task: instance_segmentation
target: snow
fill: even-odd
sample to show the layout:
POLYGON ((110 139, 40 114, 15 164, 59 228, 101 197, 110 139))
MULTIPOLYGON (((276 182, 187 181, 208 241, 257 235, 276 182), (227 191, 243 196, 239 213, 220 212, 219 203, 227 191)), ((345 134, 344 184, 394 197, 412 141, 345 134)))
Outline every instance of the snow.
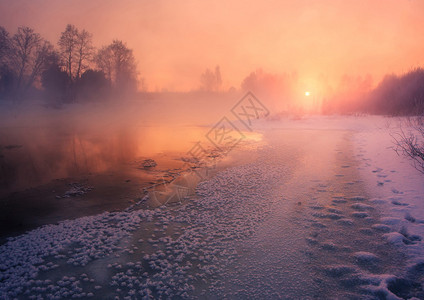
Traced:
POLYGON ((398 131, 398 119, 387 120, 379 119, 378 125, 357 133, 355 137, 357 156, 360 162, 360 174, 365 180, 368 193, 374 198, 374 202, 381 213, 381 223, 386 225, 384 231, 392 231, 385 234, 385 238, 399 248, 408 255, 408 271, 423 265, 424 249, 424 176, 414 168, 408 159, 397 155, 393 149, 393 141, 390 135, 398 131))
POLYGON ((423 176, 412 167, 407 159, 397 156, 391 147, 390 129, 385 126, 387 119, 380 117, 310 117, 299 120, 257 121, 254 128, 264 136, 265 144, 256 150, 250 162, 223 170, 197 186, 195 195, 182 205, 145 210, 136 204, 121 212, 105 212, 99 215, 70 220, 42 227, 8 240, 0 249, 0 298, 44 298, 49 299, 72 298, 115 298, 123 299, 176 298, 294 298, 299 295, 309 298, 375 298, 398 299, 413 291, 418 298, 424 295, 419 287, 424 263, 424 193, 423 176))
POLYGON ((375 254, 363 251, 358 252, 354 253, 354 256, 357 261, 361 263, 371 263, 379 261, 379 259, 375 254))
POLYGON ((79 183, 72 183, 68 185, 70 185, 70 189, 65 192, 62 196, 57 195, 56 197, 57 199, 75 197, 82 196, 93 189, 93 187, 86 186, 79 183))

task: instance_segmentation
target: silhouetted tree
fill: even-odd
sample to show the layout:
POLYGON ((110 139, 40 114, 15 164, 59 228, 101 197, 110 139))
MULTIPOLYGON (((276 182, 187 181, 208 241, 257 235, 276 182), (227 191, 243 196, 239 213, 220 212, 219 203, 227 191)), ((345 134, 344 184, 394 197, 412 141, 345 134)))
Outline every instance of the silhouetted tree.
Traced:
POLYGON ((0 27, 0 98, 7 98, 11 93, 14 81, 13 71, 10 69, 8 60, 10 53, 10 47, 11 49, 9 34, 4 27, 0 27))
POLYGON ((201 80, 200 78, 201 84, 201 89, 207 91, 219 91, 221 87, 222 83, 222 81, 220 69, 219 65, 217 65, 214 72, 208 68, 205 72, 201 74, 201 80))
POLYGON ((416 68, 400 76, 393 75, 387 75, 371 93, 368 99, 366 107, 369 111, 379 114, 402 115, 422 115, 424 112, 424 69, 416 68))
POLYGON ((401 123, 399 130, 391 135, 394 141, 395 147, 394 149, 398 155, 403 155, 410 159, 414 167, 419 171, 424 174, 424 116, 418 116, 414 117, 408 117, 405 123, 406 127, 404 129, 401 123))
POLYGON ((262 91, 266 91, 265 95, 266 94, 271 94, 282 88, 287 84, 285 79, 285 75, 281 75, 273 74, 265 72, 261 68, 251 73, 242 81, 241 88, 246 91, 252 91, 260 94, 264 94, 262 91))
POLYGON ((95 59, 98 68, 104 73, 106 77, 112 84, 112 85, 118 89, 129 90, 135 90, 137 85, 136 72, 136 65, 133 51, 126 46, 126 44, 118 40, 114 40, 110 45, 102 47, 98 52, 95 59))
POLYGON ((60 55, 66 71, 70 79, 74 77, 73 69, 75 62, 75 56, 78 32, 77 28, 74 25, 68 24, 64 32, 62 32, 58 42, 59 50, 60 55))
POLYGON ((11 49, 9 57, 10 61, 10 68, 14 72, 16 79, 16 84, 15 88, 17 92, 25 92, 39 77, 43 71, 48 65, 54 54, 53 46, 47 41, 41 38, 39 34, 34 32, 30 27, 19 27, 16 34, 15 33, 11 40, 11 49))
POLYGON ((68 24, 64 32, 63 31, 58 42, 60 55, 66 71, 69 77, 73 81, 79 79, 81 75, 88 67, 89 63, 92 59, 94 49, 92 45, 92 35, 85 30, 79 31, 74 25, 68 24))
POLYGON ((4 27, 0 26, 0 65, 6 64, 6 60, 8 53, 9 55, 10 47, 10 43, 9 34, 4 27))
POLYGON ((62 70, 58 64, 51 64, 42 74, 41 79, 42 85, 46 93, 47 101, 52 104, 56 105, 57 104, 61 104, 67 101, 67 95, 70 84, 70 79, 67 73, 62 70))
POLYGON ((78 33, 77 42, 77 56, 76 54, 77 60, 77 65, 76 78, 80 78, 81 74, 87 69, 89 65, 87 64, 92 60, 94 53, 94 48, 92 45, 92 35, 85 30, 84 29, 78 33))
POLYGON ((6 99, 11 98, 15 84, 16 79, 14 74, 12 70, 5 64, 1 65, 0 66, 0 99, 6 99))
POLYGON ((367 100, 367 96, 371 90, 373 81, 372 75, 368 74, 364 76, 355 76, 344 74, 333 91, 327 93, 328 98, 323 103, 323 113, 329 114, 332 113, 337 113, 348 114, 366 111, 367 100))
POLYGON ((105 98, 110 86, 110 83, 103 72, 103 71, 89 69, 83 73, 78 83, 78 90, 79 96, 85 99, 95 100, 105 98))
POLYGON ((273 99, 278 99, 279 102, 289 102, 289 99, 292 99, 293 88, 297 83, 297 74, 295 73, 290 74, 286 73, 276 74, 267 72, 261 69, 259 69, 253 72, 252 72, 242 81, 241 86, 242 90, 247 91, 251 91, 259 97, 273 99))
POLYGON ((17 75, 17 88, 19 89, 21 85, 25 75, 29 74, 31 67, 31 61, 34 61, 35 53, 39 47, 42 41, 40 35, 34 32, 32 28, 26 27, 19 27, 17 33, 13 36, 12 41, 12 46, 13 50, 11 56, 11 64, 13 65, 17 75))

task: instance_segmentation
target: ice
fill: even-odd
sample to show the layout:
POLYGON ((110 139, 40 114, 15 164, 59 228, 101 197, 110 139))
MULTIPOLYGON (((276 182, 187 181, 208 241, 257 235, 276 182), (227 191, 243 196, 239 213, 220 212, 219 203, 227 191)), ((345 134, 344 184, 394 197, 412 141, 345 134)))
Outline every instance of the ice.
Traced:
POLYGON ((123 211, 81 218, 39 228, 9 240, 0 247, 0 295, 4 298, 101 298, 137 299, 142 298, 242 298, 246 297, 291 298, 301 295, 307 298, 379 298, 396 299, 403 295, 413 295, 416 280, 405 274, 421 274, 423 252, 424 214, 422 176, 399 162, 402 158, 395 156, 388 147, 388 138, 375 126, 382 118, 312 117, 298 121, 258 122, 259 129, 268 143, 257 151, 250 162, 225 169, 197 186, 196 191, 185 204, 148 210, 134 205, 123 211), (384 184, 379 186, 375 183, 384 179, 384 184), (381 161, 381 157, 391 157, 386 161, 381 161))
POLYGON ((394 217, 383 217, 379 220, 383 223, 389 225, 396 225, 401 223, 402 221, 402 219, 394 217))
POLYGON ((157 165, 156 161, 155 161, 152 159, 146 159, 142 161, 140 165, 143 168, 148 169, 156 167, 157 165))
POLYGON ((374 224, 373 223, 372 228, 378 231, 385 232, 389 232, 391 229, 392 228, 384 224, 374 224))
MULTIPOLYGON (((36 277, 41 272, 58 267, 52 263, 43 266, 44 258, 61 253, 66 253, 66 263, 76 266, 83 266, 96 259, 104 257, 118 249, 119 241, 129 236, 141 219, 152 213, 147 211, 131 213, 106 213, 92 217, 86 217, 70 221, 65 221, 55 225, 50 225, 39 228, 19 237, 12 239, 0 248, 0 263, 5 271, 1 273, 4 284, 0 285, 0 293, 3 295, 16 296, 15 288, 21 286, 26 281, 36 277)), ((58 286, 67 286, 71 281, 75 281, 75 277, 64 276, 61 280, 57 282, 58 286)), ((80 290, 76 286, 73 290, 80 290)))
POLYGON ((70 189, 65 192, 62 196, 57 195, 56 198, 60 199, 61 198, 65 198, 82 196, 93 189, 93 187, 78 183, 71 183, 70 185, 70 189))
POLYGON ((368 210, 372 210, 375 208, 371 206, 366 204, 360 203, 354 203, 356 204, 351 205, 352 208, 357 210, 364 211, 368 210))
POLYGON ((358 252, 354 253, 354 256, 357 261, 361 263, 374 263, 379 261, 379 259, 375 254, 363 251, 358 252))
POLYGON ((332 265, 334 266, 329 266, 324 269, 330 276, 335 277, 339 277, 347 274, 356 272, 356 270, 354 267, 346 265, 332 265))
POLYGON ((348 226, 353 225, 354 221, 351 219, 345 218, 341 218, 343 219, 339 219, 337 222, 342 225, 348 226))

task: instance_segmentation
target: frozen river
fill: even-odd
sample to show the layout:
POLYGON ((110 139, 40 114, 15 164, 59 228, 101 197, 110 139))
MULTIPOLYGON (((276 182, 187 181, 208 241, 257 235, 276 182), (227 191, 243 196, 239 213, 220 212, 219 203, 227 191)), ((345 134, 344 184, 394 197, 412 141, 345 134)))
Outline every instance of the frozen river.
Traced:
MULTIPOLYGON (((395 230, 381 219, 381 199, 374 199, 364 181, 362 159, 354 146, 356 130, 320 128, 288 128, 284 126, 268 126, 261 129, 262 139, 257 146, 243 151, 243 156, 251 158, 238 165, 223 169, 198 185, 195 193, 179 205, 165 206, 152 210, 138 209, 136 204, 125 211, 81 218, 43 227, 12 239, 0 247, 0 298, 86 298, 119 299, 159 298, 308 299, 355 298, 376 299, 409 296, 423 297, 421 283, 408 279, 399 280, 399 276, 404 276, 408 259, 406 253, 386 237, 395 230)), ((413 244, 420 238, 404 235, 413 244)))

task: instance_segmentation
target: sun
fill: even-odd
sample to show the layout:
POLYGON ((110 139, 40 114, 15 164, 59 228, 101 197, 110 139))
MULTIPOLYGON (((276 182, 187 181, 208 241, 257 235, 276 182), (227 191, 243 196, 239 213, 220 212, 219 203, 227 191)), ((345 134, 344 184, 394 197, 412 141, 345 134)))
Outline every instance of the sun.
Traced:
POLYGON ((305 96, 309 96, 310 94, 309 90, 308 92, 307 90, 305 93, 305 96))

